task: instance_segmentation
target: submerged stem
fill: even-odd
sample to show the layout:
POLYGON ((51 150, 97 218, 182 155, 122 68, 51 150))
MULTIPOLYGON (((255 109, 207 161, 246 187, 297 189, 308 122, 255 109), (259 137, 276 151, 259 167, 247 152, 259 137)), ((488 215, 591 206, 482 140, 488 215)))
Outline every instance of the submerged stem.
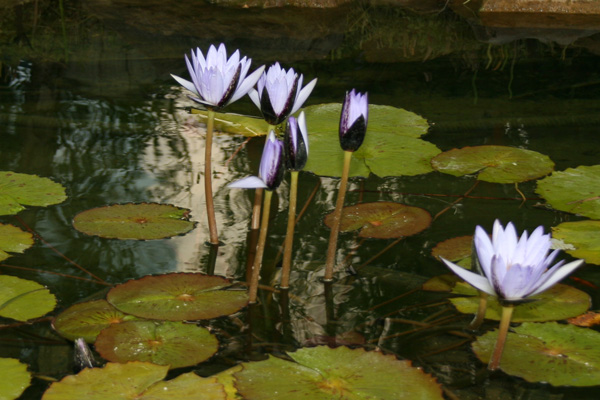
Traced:
POLYGON ((217 245, 219 244, 218 233, 217 229, 212 188, 212 169, 211 164, 212 150, 213 134, 215 113, 213 109, 208 109, 207 130, 206 136, 205 151, 204 180, 206 205, 210 239, 210 244, 217 245))
POLYGON ((291 176, 289 202, 288 219, 283 258, 281 281, 281 288, 289 288, 289 280, 291 268, 292 247, 293 245, 295 223, 296 215, 297 195, 298 175, 298 171, 291 171, 291 176))
POLYGON ((514 307, 511 305, 507 306, 503 306, 497 340, 491 357, 488 366, 488 370, 492 371, 496 370, 499 366, 507 336, 514 307))
POLYGON ((264 195, 264 200, 262 213, 261 224, 256 254, 253 265, 252 273, 250 281, 249 294, 249 303, 256 303, 260 272, 266 239, 269 219, 271 198, 272 198, 273 191, 269 190, 265 190, 264 195))
POLYGON ((337 247, 337 241, 339 233, 339 229, 341 220, 342 208, 343 208, 349 173, 352 152, 348 151, 344 151, 344 163, 341 180, 332 223, 327 253, 326 266, 324 280, 330 282, 333 278, 333 271, 337 247))

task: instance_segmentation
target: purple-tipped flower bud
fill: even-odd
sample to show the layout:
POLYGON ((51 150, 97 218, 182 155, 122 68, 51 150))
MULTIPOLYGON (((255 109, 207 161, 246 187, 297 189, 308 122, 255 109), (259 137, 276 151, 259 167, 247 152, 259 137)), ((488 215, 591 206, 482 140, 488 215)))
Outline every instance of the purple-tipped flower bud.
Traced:
POLYGON ((303 169, 307 161, 309 148, 307 132, 304 112, 301 112, 298 119, 293 117, 289 117, 284 138, 284 144, 286 164, 287 168, 291 170, 299 171, 303 169))
POLYGON ((364 139, 367 127, 368 117, 368 93, 362 94, 353 89, 346 93, 345 101, 342 107, 339 132, 340 138, 340 144, 343 150, 354 152, 360 147, 364 139))
POLYGON ((296 112, 304 103, 312 91, 317 81, 316 77, 302 89, 303 78, 302 74, 298 75, 291 67, 288 71, 280 67, 279 63, 275 63, 266 71, 262 74, 257 83, 257 89, 252 89, 249 93, 250 98, 261 111, 265 120, 272 125, 277 125, 281 123, 290 115, 296 112))

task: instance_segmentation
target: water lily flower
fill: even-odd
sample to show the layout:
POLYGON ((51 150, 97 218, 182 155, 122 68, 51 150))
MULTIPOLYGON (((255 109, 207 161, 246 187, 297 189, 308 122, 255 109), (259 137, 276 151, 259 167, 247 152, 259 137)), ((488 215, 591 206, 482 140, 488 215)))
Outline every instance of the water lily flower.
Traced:
POLYGON ((304 112, 301 112, 298 118, 293 117, 289 117, 284 138, 284 144, 286 164, 287 168, 294 171, 299 171, 303 169, 307 161, 309 149, 307 130, 304 112))
POLYGON ((265 120, 271 125, 277 125, 283 122, 287 117, 300 109, 312 91, 317 82, 316 77, 302 89, 303 78, 302 74, 298 75, 291 67, 288 71, 280 67, 279 63, 275 63, 265 72, 260 77, 257 83, 257 89, 252 89, 249 93, 250 98, 261 111, 265 120))
POLYGON ((364 139, 367 127, 368 117, 368 93, 362 94, 353 89, 346 93, 345 100, 343 104, 342 109, 339 129, 340 143, 343 150, 353 152, 357 150, 361 145, 364 139))
POLYGON ((231 188, 264 188, 273 191, 278 187, 283 179, 283 143, 279 140, 277 140, 273 131, 270 131, 269 135, 266 141, 261 160, 258 176, 251 176, 243 178, 228 185, 231 188))
POLYGON ((219 109, 239 99, 249 92, 260 77, 264 70, 264 65, 247 76, 252 60, 244 56, 241 60, 239 50, 237 50, 228 58, 225 45, 221 43, 218 49, 211 45, 205 58, 202 52, 199 48, 191 52, 191 61, 186 54, 185 59, 192 81, 189 81, 174 75, 171 76, 185 88, 199 96, 189 98, 208 107, 219 109))
POLYGON ((504 230, 500 222, 496 219, 491 240, 483 228, 477 225, 475 233, 474 243, 484 276, 469 271, 447 260, 441 259, 457 275, 476 288, 484 292, 497 297, 502 301, 507 303, 520 301, 526 298, 540 293, 550 288, 583 264, 583 260, 576 260, 565 265, 563 260, 550 267, 560 250, 555 250, 548 254, 551 245, 550 234, 545 234, 542 226, 537 227, 529 237, 526 230, 519 239, 514 225, 510 222, 504 230))

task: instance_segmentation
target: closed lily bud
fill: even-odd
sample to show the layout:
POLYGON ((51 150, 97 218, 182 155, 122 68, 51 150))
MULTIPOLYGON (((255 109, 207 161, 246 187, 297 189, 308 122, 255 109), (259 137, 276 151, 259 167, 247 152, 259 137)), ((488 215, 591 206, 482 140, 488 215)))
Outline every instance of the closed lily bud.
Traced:
POLYGON ((347 93, 342 107, 339 132, 340 138, 340 144, 343 150, 353 152, 357 150, 363 142, 367 128, 368 116, 368 93, 362 94, 353 89, 347 93))
POLYGON ((286 166, 289 170, 299 171, 303 169, 307 161, 309 148, 307 132, 304 112, 301 112, 298 118, 289 117, 284 138, 284 143, 286 166))

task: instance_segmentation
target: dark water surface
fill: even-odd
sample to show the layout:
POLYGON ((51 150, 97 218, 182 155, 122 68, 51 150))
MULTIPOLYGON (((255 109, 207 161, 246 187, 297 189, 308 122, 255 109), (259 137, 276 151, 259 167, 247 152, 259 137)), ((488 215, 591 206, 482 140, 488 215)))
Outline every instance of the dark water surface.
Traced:
MULTIPOLYGON (((138 9, 139 20, 118 28, 106 9, 100 9, 84 39, 69 36, 68 59, 35 58, 22 42, 3 54, 3 81, 0 91, 0 169, 49 177, 65 186, 69 197, 64 203, 44 208, 28 207, 18 217, 58 251, 113 284, 146 275, 178 271, 206 272, 208 259, 207 232, 202 184, 197 183, 203 167, 204 126, 188 113, 191 102, 168 74, 187 75, 182 55, 188 47, 222 41, 254 59, 254 66, 278 60, 284 37, 293 37, 293 32, 277 33, 278 41, 241 39, 239 31, 200 38, 150 27, 145 41, 139 23, 147 10, 138 9), (74 230, 71 221, 78 212, 103 205, 129 202, 160 202, 190 208, 198 228, 183 237, 153 241, 119 241, 87 236, 74 230)), ((458 342, 451 334, 430 332, 425 340, 411 335, 380 341, 380 337, 412 328, 398 323, 383 333, 385 315, 419 321, 436 312, 455 317, 447 325, 460 330, 472 316, 460 316, 441 296, 419 291, 379 308, 380 303, 417 288, 427 279, 448 271, 429 254, 435 243, 452 237, 472 234, 477 223, 489 230, 494 219, 515 222, 519 230, 553 226, 578 217, 548 209, 534 192, 535 181, 518 185, 528 199, 523 205, 513 185, 481 183, 468 198, 453 206, 421 234, 405 239, 371 263, 364 264, 393 241, 362 240, 352 233, 340 235, 338 263, 360 269, 358 276, 342 274, 334 287, 335 323, 328 323, 321 281, 329 231, 321 221, 333 208, 339 180, 302 173, 298 203, 302 207, 317 184, 321 185, 296 230, 289 323, 281 318, 277 295, 264 291, 252 325, 252 335, 227 318, 213 324, 229 336, 217 358, 195 369, 206 374, 223 369, 238 361, 334 340, 380 348, 413 360, 463 399, 596 398, 597 389, 554 388, 499 374, 481 382, 476 379, 485 366, 474 357, 468 344, 437 352, 458 342)), ((371 102, 405 108, 423 116, 433 125, 425 139, 444 149, 495 143, 546 153, 556 164, 555 170, 599 163, 600 57, 583 48, 566 48, 524 39, 488 48, 488 44, 435 58, 393 63, 366 61, 364 50, 352 49, 339 32, 323 38, 295 38, 296 47, 281 53, 284 66, 303 72, 306 81, 318 76, 319 82, 307 105, 342 100, 346 89, 368 90, 371 102)), ((244 281, 252 194, 246 191, 226 189, 227 182, 257 172, 264 139, 253 138, 238 152, 246 138, 220 134, 213 150, 215 204, 223 245, 219 250, 214 273, 244 281)), ((352 179, 346 204, 387 199, 425 208, 434 215, 447 207, 474 184, 473 177, 455 178, 435 172, 422 176, 352 179)), ((47 322, 0 331, 0 356, 20 358, 34 372, 58 378, 72 372, 71 345, 55 335, 47 322)), ((3 267, 0 272, 34 280, 47 286, 58 298, 57 312, 82 299, 103 297, 104 287, 88 282, 3 267)), ((262 283, 273 286, 277 281, 276 255, 286 233, 288 181, 276 194, 262 283)), ((34 247, 5 261, 8 265, 86 276, 39 241, 34 247)), ((231 112, 259 115, 247 97, 230 107, 231 112)), ((591 264, 575 275, 600 285, 600 275, 591 264)), ((36 398, 48 383, 36 378, 23 398, 36 398)), ((592 309, 598 308, 596 292, 573 282, 569 283, 592 295, 592 309)), ((15 217, 3 216, 0 222, 23 226, 15 217)), ((246 323, 246 310, 235 317, 246 323)), ((238 20, 250 24, 248 15, 238 20)), ((38 44, 45 37, 37 31, 38 44)), ((456 18, 443 13, 438 18, 456 18)), ((339 19, 346 21, 346 9, 339 19)))

